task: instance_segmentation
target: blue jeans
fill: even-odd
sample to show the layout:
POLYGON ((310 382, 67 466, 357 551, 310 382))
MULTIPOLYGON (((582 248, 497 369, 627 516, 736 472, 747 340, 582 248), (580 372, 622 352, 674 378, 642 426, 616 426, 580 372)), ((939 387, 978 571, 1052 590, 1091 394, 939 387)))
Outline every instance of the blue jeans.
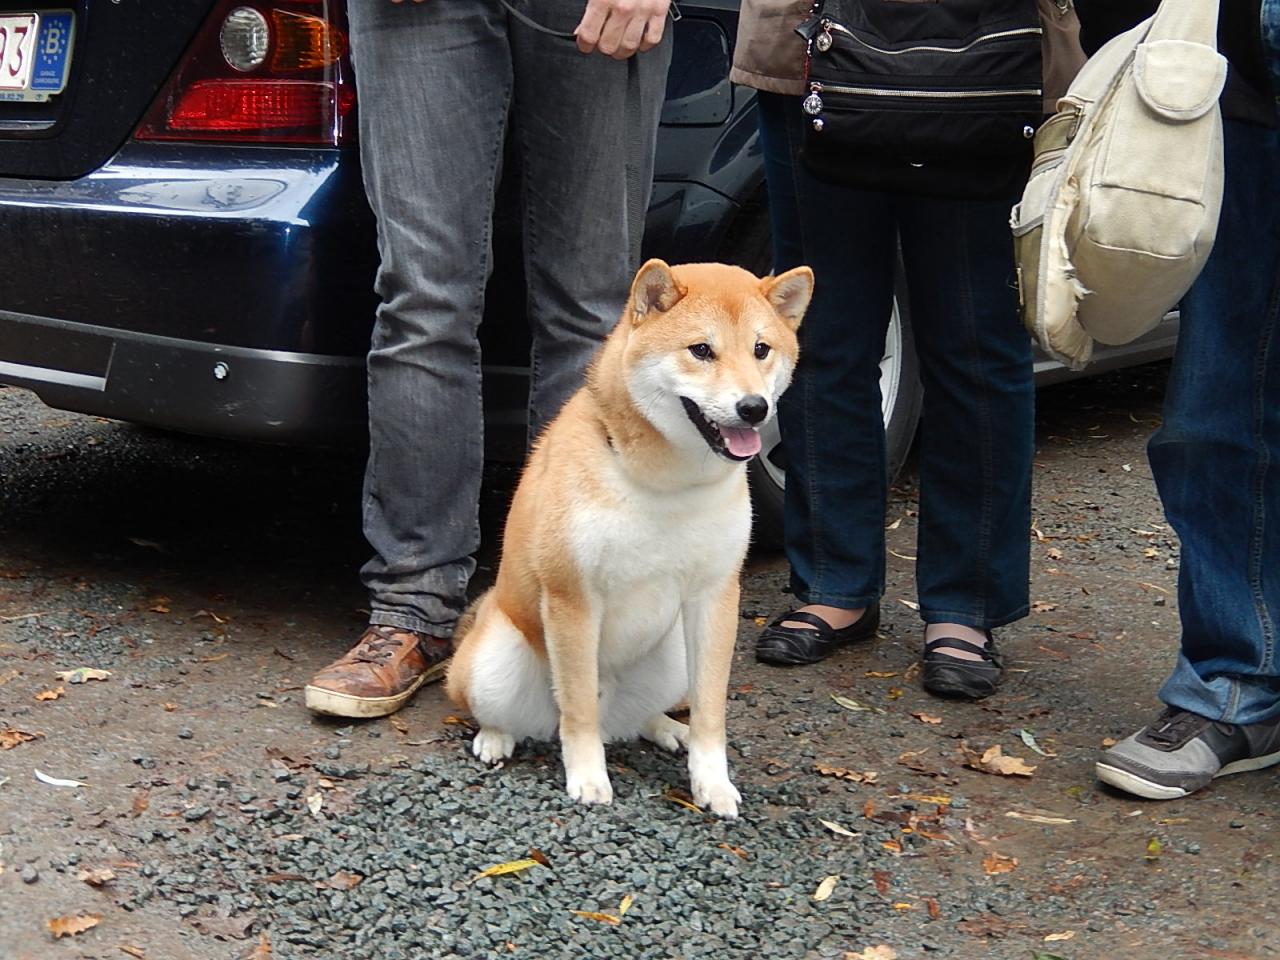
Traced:
POLYGON ((1019 318, 1008 217, 1011 201, 963 201, 888 194, 834 186, 809 176, 798 157, 803 118, 798 98, 764 93, 758 97, 777 271, 805 262, 816 271, 815 296, 800 328, 801 358, 794 380, 778 408, 786 462, 785 535, 793 589, 800 601, 858 609, 878 600, 884 591, 886 463, 879 371, 894 292, 894 268, 899 238, 906 269, 914 342, 921 363, 924 399, 919 465, 921 492, 916 574, 921 618, 990 629, 1018 619, 1028 611, 1030 507, 1034 393, 1031 344, 1019 318))
POLYGON ((1149 444, 1149 458, 1167 517, 1182 542, 1178 594, 1182 630, 1180 655, 1173 673, 1159 693, 1164 702, 1215 719, 1248 724, 1280 715, 1280 663, 1276 636, 1280 625, 1280 187, 1280 131, 1226 120, 1224 202, 1215 246, 1203 271, 1181 305, 1182 324, 1167 390, 1163 423, 1149 444))
MULTIPOLYGON (((426 3, 353 0, 348 5, 351 45, 358 88, 361 156, 367 194, 377 220, 380 265, 375 286, 381 299, 368 358, 370 451, 365 477, 363 526, 375 556, 361 570, 372 603, 370 621, 449 637, 464 601, 479 541, 478 502, 483 460, 480 349, 477 338, 490 262, 494 198, 508 125, 520 156, 528 322, 532 332, 530 430, 535 434, 581 384, 587 362, 620 315, 638 261, 672 41, 625 61, 579 53, 573 42, 539 33, 511 18, 496 0, 436 0, 426 3)), ((552 30, 571 32, 585 10, 584 0, 542 0, 529 13, 552 30)))

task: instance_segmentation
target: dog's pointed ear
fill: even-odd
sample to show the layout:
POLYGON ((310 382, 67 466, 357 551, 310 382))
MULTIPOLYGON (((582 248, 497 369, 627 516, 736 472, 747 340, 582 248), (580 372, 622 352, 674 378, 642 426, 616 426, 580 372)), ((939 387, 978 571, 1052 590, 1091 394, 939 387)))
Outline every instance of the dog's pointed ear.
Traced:
POLYGON ((800 266, 787 271, 776 277, 766 277, 761 282, 761 290, 764 296, 793 331, 797 329, 812 297, 814 286, 814 274, 808 266, 800 266))
POLYGON ((639 270, 632 284, 628 311, 634 325, 639 325, 655 312, 664 312, 669 310, 685 296, 687 290, 675 277, 669 265, 660 259, 650 259, 639 270))

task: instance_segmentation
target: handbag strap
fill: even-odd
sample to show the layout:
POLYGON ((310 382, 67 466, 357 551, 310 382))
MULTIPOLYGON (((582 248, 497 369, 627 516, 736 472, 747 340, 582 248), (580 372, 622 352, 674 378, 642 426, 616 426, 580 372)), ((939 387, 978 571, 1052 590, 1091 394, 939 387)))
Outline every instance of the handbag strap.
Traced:
POLYGON ((1202 44, 1217 50, 1217 39, 1219 0, 1161 0, 1146 37, 1146 41, 1161 40, 1180 40, 1202 44))

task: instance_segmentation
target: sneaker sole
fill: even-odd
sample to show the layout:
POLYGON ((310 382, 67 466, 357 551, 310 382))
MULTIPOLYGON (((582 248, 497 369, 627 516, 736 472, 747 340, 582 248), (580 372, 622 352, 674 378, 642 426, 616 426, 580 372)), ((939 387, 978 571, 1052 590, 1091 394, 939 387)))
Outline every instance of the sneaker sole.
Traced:
MULTIPOLYGON (((1192 792, 1180 787, 1175 787, 1157 783, 1120 768, 1099 762, 1094 765, 1097 779, 1112 786, 1143 798, 1160 800, 1181 798, 1192 792)), ((1260 770, 1280 763, 1280 751, 1259 757, 1243 759, 1226 765, 1216 773, 1212 779, 1234 774, 1260 770)))
POLYGON ((359 719, 386 716, 396 712, 425 684, 440 680, 447 670, 448 660, 429 666, 406 691, 390 697, 363 697, 341 693, 307 684, 304 691, 305 706, 312 711, 320 714, 359 719))

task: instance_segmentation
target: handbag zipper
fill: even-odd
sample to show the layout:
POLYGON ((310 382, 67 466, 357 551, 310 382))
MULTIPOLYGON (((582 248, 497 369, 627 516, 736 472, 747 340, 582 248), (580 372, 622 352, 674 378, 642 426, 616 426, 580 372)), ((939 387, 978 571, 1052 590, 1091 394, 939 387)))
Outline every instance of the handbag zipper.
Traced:
POLYGON ((932 90, 928 91, 840 85, 826 82, 812 81, 810 85, 811 95, 819 95, 824 92, 833 92, 838 94, 933 99, 992 98, 1018 96, 1042 96, 1041 88, 1022 88, 991 90, 932 90))
POLYGON ((1040 27, 1017 28, 983 35, 962 47, 945 47, 925 45, 912 46, 898 50, 891 50, 880 48, 868 43, 838 22, 824 18, 820 23, 821 32, 816 41, 817 50, 824 52, 829 49, 832 43, 831 33, 835 32, 848 37, 867 49, 881 54, 893 56, 916 52, 934 52, 948 54, 958 54, 964 52, 981 43, 1024 36, 1042 35, 1043 31, 1040 27))

